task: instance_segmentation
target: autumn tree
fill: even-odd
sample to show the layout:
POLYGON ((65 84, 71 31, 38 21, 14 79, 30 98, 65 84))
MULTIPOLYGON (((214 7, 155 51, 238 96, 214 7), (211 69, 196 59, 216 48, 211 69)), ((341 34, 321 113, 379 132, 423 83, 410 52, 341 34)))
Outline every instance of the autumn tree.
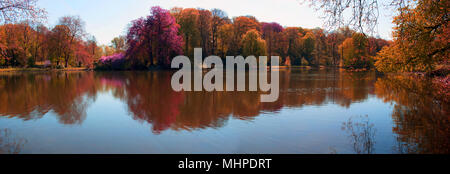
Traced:
POLYGON ((199 9, 198 11, 199 15, 198 20, 198 25, 197 25, 200 36, 200 46, 202 47, 203 55, 210 55, 212 51, 212 40, 211 35, 212 27, 211 29, 212 17, 212 13, 208 10, 203 9, 199 9))
POLYGON ((402 57, 401 53, 398 50, 400 49, 398 45, 394 44, 394 45, 384 47, 377 55, 375 58, 376 61, 374 65, 375 65, 376 69, 381 72, 391 72, 408 71, 405 67, 403 63, 400 58, 402 57))
POLYGON ((115 49, 115 53, 120 53, 126 51, 126 37, 124 36, 117 36, 119 37, 115 37, 112 41, 111 39, 111 46, 115 49))
POLYGON ((102 51, 102 56, 109 56, 114 55, 116 51, 115 51, 114 47, 107 45, 101 45, 100 47, 102 51))
MULTIPOLYGON (((54 63, 59 66, 63 60, 66 68, 70 65, 79 66, 84 65, 88 66, 92 64, 95 54, 92 50, 98 50, 97 45, 92 43, 89 39, 85 41, 84 23, 82 21, 79 17, 72 17, 68 16, 60 19, 57 25, 50 30, 44 24, 36 22, 32 20, 25 20, 19 23, 9 23, 0 26, 0 66, 13 66, 30 67, 39 66, 46 67, 52 65, 49 63, 54 63)), ((28 1, 24 3, 32 2, 28 1)))
POLYGON ((75 51, 74 55, 75 59, 75 65, 79 67, 80 67, 84 65, 89 68, 93 65, 94 58, 94 54, 90 54, 90 51, 88 46, 86 42, 77 42, 75 46, 75 51))
POLYGON ((176 22, 175 17, 171 16, 168 10, 165 10, 159 7, 152 7, 151 12, 152 16, 151 20, 147 22, 154 24, 153 25, 151 33, 153 33, 156 41, 155 55, 160 63, 165 66, 170 66, 170 61, 173 57, 177 55, 182 54, 182 47, 183 41, 182 37, 178 35, 179 30, 180 26, 176 22))
POLYGON ((301 38, 300 46, 301 48, 301 54, 304 59, 309 63, 307 64, 316 64, 314 60, 314 53, 316 44, 316 40, 313 32, 307 32, 306 35, 301 38))
POLYGON ((32 44, 32 53, 31 53, 34 60, 35 61, 41 61, 41 62, 47 59, 48 58, 49 50, 49 39, 50 31, 47 27, 42 24, 38 24, 33 27, 35 32, 34 31, 34 36, 32 44))
POLYGON ((3 65, 16 66, 23 66, 27 65, 29 59, 32 58, 32 45, 34 37, 35 32, 27 23, 23 22, 18 24, 7 24, 0 27, 1 36, 0 49, 0 55, 3 60, 3 65))
POLYGON ((6 66, 10 65, 14 66, 19 64, 19 60, 20 60, 19 56, 24 54, 21 54, 22 50, 19 47, 19 38, 16 33, 14 33, 16 26, 12 24, 8 24, 0 26, 0 37, 3 39, 0 39, 0 45, 1 61, 2 65, 6 66))
POLYGON ((34 29, 31 27, 29 22, 25 21, 18 24, 18 30, 12 32, 18 32, 21 37, 19 44, 19 46, 23 51, 24 55, 23 56, 24 64, 21 65, 34 66, 35 64, 35 60, 32 54, 33 53, 32 46, 33 48, 33 43, 37 41, 35 37, 36 33, 34 29))
POLYGON ((399 1, 393 0, 383 2, 375 0, 366 1, 362 0, 329 0, 313 1, 309 0, 311 5, 324 12, 327 24, 330 26, 338 26, 349 25, 360 32, 369 31, 373 31, 378 22, 380 4, 386 6, 398 12, 398 16, 393 19, 396 26, 394 29, 394 42, 390 48, 385 48, 383 52, 377 58, 380 62, 376 64, 379 70, 404 71, 423 71, 428 72, 432 71, 439 62, 444 62, 448 61, 449 53, 449 34, 448 13, 450 5, 448 1, 425 0, 403 0, 399 1), (399 64, 403 64, 403 66, 394 65, 390 63, 399 64), (353 15, 343 15, 349 12, 353 15), (396 66, 399 69, 391 69, 396 66), (394 51, 389 54, 388 51, 394 51))
POLYGON ((282 33, 286 43, 284 47, 287 48, 283 51, 284 53, 283 54, 291 61, 292 65, 301 65, 302 53, 302 40, 303 34, 299 31, 301 31, 301 28, 297 27, 289 27, 284 29, 283 33, 282 33))
POLYGON ((242 41, 243 51, 243 56, 245 57, 250 56, 254 56, 258 58, 260 56, 267 56, 267 52, 266 51, 267 47, 266 46, 266 42, 261 38, 260 34, 257 30, 253 29, 254 30, 249 30, 243 37, 242 41))
POLYGON ((342 49, 341 55, 343 59, 342 61, 344 67, 359 69, 364 68, 370 68, 372 63, 372 61, 368 54, 368 40, 366 35, 361 33, 357 33, 353 34, 352 38, 347 38, 340 46, 341 51, 342 49))
POLYGON ((368 54, 371 56, 376 56, 377 53, 381 51, 383 47, 390 45, 390 42, 386 40, 380 38, 370 37, 368 39, 368 54))
POLYGON ((332 59, 327 53, 328 53, 327 40, 326 34, 324 30, 319 28, 315 28, 317 29, 313 29, 312 32, 314 35, 314 49, 312 55, 313 53, 313 59, 312 64, 317 65, 315 66, 322 65, 331 65, 332 59))
POLYGON ((282 39, 281 33, 284 29, 281 25, 275 22, 271 23, 263 23, 261 24, 262 38, 266 41, 267 45, 267 51, 270 56, 279 56, 278 51, 280 48, 281 44, 279 44, 281 39, 282 39))
POLYGON ((200 38, 199 40, 200 33, 199 29, 197 25, 199 24, 199 13, 197 9, 189 8, 185 8, 187 9, 183 9, 176 14, 172 13, 172 15, 177 16, 176 21, 180 26, 180 32, 182 33, 184 41, 184 53, 192 57, 193 55, 194 48, 200 46, 200 38))
POLYGON ((96 61, 102 56, 103 52, 102 48, 98 46, 97 40, 96 40, 95 36, 90 36, 89 38, 88 36, 86 43, 85 42, 86 48, 88 53, 93 56, 93 61, 96 61))
MULTIPOLYGON (((0 39, 0 66, 5 66, 6 64, 7 58, 6 49, 7 51, 6 41, 5 39, 0 39)), ((0 26, 0 38, 6 38, 6 33, 4 27, 5 26, 0 26)))
POLYGON ((330 57, 331 57, 331 65, 335 66, 338 65, 339 60, 339 56, 338 47, 340 45, 339 40, 339 35, 335 32, 331 33, 326 36, 327 56, 330 57))
POLYGON ((450 38, 450 26, 448 22, 448 13, 450 5, 449 1, 418 0, 416 6, 409 6, 399 9, 401 13, 394 20, 395 25, 394 32, 394 42, 390 47, 392 48, 385 48, 377 57, 377 69, 384 71, 405 72, 416 71, 428 72, 433 70, 438 63, 442 62, 446 62, 450 56, 450 46, 449 42, 450 38))
POLYGON ((231 55, 230 53, 231 53, 230 49, 232 46, 234 39, 234 34, 235 36, 234 29, 234 28, 232 24, 225 24, 220 27, 219 26, 218 37, 218 48, 223 58, 228 54, 231 55))
POLYGON ((81 19, 79 16, 66 16, 59 19, 59 25, 63 25, 67 27, 69 33, 68 44, 69 49, 64 50, 68 52, 64 53, 64 58, 65 66, 67 69, 72 53, 77 51, 77 47, 78 41, 82 40, 85 35, 85 23, 81 19))
POLYGON ((60 19, 60 24, 55 26, 49 33, 48 40, 47 38, 49 53, 49 60, 59 66, 62 61, 66 68, 70 65, 79 67, 83 65, 87 67, 91 67, 95 59, 99 58, 101 53, 100 49, 97 45, 95 37, 88 37, 86 41, 84 39, 85 34, 84 29, 84 25, 79 17, 64 17, 60 19))
POLYGON ((212 43, 211 52, 213 55, 217 55, 218 45, 219 31, 221 26, 222 26, 228 22, 229 22, 229 20, 226 13, 223 11, 219 9, 212 9, 211 12, 212 16, 211 23, 211 35, 212 43))
POLYGON ((50 50, 50 54, 49 55, 52 62, 56 63, 56 65, 60 65, 60 62, 64 60, 64 57, 68 57, 71 55, 67 55, 65 54, 70 54, 71 48, 71 46, 69 42, 70 34, 70 30, 67 26, 63 25, 56 25, 52 30, 52 31, 49 37, 50 50))
POLYGON ((157 58, 158 63, 163 66, 169 66, 171 58, 182 53, 182 49, 183 41, 182 37, 178 35, 180 26, 176 23, 175 18, 171 15, 169 11, 156 6, 151 8, 151 14, 145 18, 141 18, 137 20, 133 21, 132 25, 129 30, 126 38, 128 46, 129 46, 126 52, 127 58, 136 59, 144 53, 144 66, 147 66, 147 61, 151 67, 154 63, 153 58, 157 58))
POLYGON ((234 28, 233 40, 234 44, 230 45, 229 51, 231 55, 232 54, 237 55, 242 53, 242 44, 241 46, 243 36, 249 31, 253 29, 259 31, 260 31, 260 25, 258 21, 254 17, 250 16, 241 16, 233 18, 233 30, 234 28))

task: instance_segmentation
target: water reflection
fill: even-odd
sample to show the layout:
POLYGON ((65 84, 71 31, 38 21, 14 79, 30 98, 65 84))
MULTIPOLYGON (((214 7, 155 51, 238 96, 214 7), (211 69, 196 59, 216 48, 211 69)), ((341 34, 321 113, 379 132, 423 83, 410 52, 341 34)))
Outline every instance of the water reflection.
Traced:
POLYGON ((276 112, 285 107, 294 107, 298 108, 307 105, 323 105, 329 103, 336 103, 347 108, 351 103, 363 101, 373 92, 373 88, 366 86, 373 86, 375 75, 374 73, 367 73, 351 74, 343 72, 325 71, 303 71, 294 75, 288 71, 281 73, 280 84, 280 97, 276 102, 270 103, 260 103, 261 92, 176 92, 171 89, 170 82, 172 73, 168 72, 158 72, 136 73, 132 72, 118 73, 106 73, 98 75, 102 84, 108 88, 114 88, 114 95, 126 102, 134 119, 147 122, 152 124, 154 133, 158 133, 169 128, 176 130, 184 129, 189 130, 211 127, 220 127, 225 124, 229 116, 244 120, 250 120, 264 112, 276 112))
POLYGON ((10 129, 0 129, 0 154, 19 154, 22 150, 23 146, 27 143, 27 140, 22 138, 17 137, 13 134, 12 133, 10 129))
MULTIPOLYGON (((111 92, 114 97, 121 100, 126 105, 131 117, 139 122, 150 123, 152 132, 158 134, 165 130, 194 130, 208 128, 220 128, 227 124, 230 118, 245 120, 252 120, 264 112, 279 112, 284 108, 301 108, 305 106, 313 106, 324 107, 330 103, 348 109, 352 104, 364 102, 371 96, 376 96, 385 102, 394 104, 392 118, 395 122, 394 131, 397 135, 399 144, 395 149, 400 153, 448 153, 449 146, 449 104, 443 102, 442 98, 432 90, 431 82, 402 77, 379 77, 373 72, 364 72, 352 73, 335 70, 285 70, 280 73, 280 98, 274 103, 260 103, 261 92, 176 92, 171 89, 170 83, 172 72, 69 72, 47 73, 0 73, 0 117, 27 120, 39 119, 49 112, 53 112, 61 124, 81 125, 88 115, 86 111, 89 106, 96 101, 99 94, 111 92)), ((368 136, 355 138, 351 140, 355 145, 355 153, 373 153, 372 129, 369 122, 360 127, 352 122, 345 125, 345 130, 358 134, 355 129, 361 129, 368 136)))
POLYGON ((357 117, 350 117, 349 120, 342 125, 342 130, 346 131, 349 135, 350 140, 353 146, 353 149, 355 153, 360 154, 372 154, 374 151, 375 140, 376 130, 374 127, 374 124, 370 122, 370 120, 368 116, 359 116, 357 117))
POLYGON ((0 84, 5 84, 0 86, 0 116, 17 117, 26 120, 38 119, 50 111, 55 112, 62 124, 81 124, 86 117, 86 108, 95 98, 96 90, 94 86, 94 77, 92 72, 88 73, 74 73, 66 72, 64 73, 5 73, 0 76, 0 84))
POLYGON ((450 116, 449 114, 450 104, 443 96, 438 94, 438 92, 431 81, 427 79, 418 79, 413 77, 403 76, 389 76, 378 79, 375 85, 377 96, 387 102, 395 102, 392 117, 395 123, 394 132, 398 134, 397 138, 399 143, 395 150, 401 153, 449 153, 450 145, 450 116))

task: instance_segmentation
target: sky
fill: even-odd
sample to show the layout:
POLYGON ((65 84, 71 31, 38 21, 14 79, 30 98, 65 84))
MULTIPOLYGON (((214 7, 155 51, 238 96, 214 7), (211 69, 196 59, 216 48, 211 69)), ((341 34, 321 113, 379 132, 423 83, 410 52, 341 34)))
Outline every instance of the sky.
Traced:
MULTIPOLYGON (((316 11, 306 3, 301 3, 303 0, 38 0, 38 6, 47 10, 47 24, 51 27, 57 24, 58 19, 63 16, 72 15, 80 16, 86 23, 86 32, 96 37, 99 44, 109 45, 111 40, 115 37, 126 34, 127 27, 132 20, 149 15, 151 6, 159 6, 166 9, 174 7, 211 9, 218 8, 226 12, 230 18, 237 16, 242 16, 249 15, 254 16, 261 22, 276 22, 285 27, 296 26, 307 28, 323 27, 323 21, 320 17, 320 13, 316 11)), ((380 16, 379 24, 377 28, 376 35, 386 39, 391 39, 392 27, 392 16, 386 14, 392 13, 383 9, 380 16)))

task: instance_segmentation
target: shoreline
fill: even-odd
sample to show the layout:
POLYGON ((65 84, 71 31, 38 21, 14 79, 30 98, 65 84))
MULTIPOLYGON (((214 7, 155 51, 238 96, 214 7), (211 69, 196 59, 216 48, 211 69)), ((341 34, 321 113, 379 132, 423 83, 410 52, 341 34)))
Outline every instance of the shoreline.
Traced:
POLYGON ((44 68, 0 68, 0 72, 42 72, 59 71, 90 71, 93 69, 85 68, 66 68, 62 69, 44 68))
MULTIPOLYGON (((176 70, 174 69, 169 69, 157 67, 151 67, 147 69, 131 70, 120 70, 106 69, 86 68, 82 67, 80 68, 66 68, 62 69, 50 68, 0 68, 0 72, 48 72, 57 71, 55 72, 62 71, 88 71, 105 72, 112 71, 110 72, 119 71, 159 71, 172 70, 176 70)), ((276 66, 272 67, 273 69, 284 70, 310 70, 331 69, 339 69, 344 71, 353 72, 360 72, 373 71, 369 69, 348 69, 340 67, 330 66, 287 66, 283 65, 281 66, 276 66)), ((269 65, 267 69, 270 69, 269 65)))

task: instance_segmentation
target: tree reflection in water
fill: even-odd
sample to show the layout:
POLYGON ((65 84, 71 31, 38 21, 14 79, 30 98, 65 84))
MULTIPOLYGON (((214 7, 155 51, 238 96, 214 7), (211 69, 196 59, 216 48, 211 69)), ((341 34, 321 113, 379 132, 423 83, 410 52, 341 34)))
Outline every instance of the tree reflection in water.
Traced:
POLYGON ((0 85, 0 116, 17 117, 26 120, 38 119, 50 111, 55 112, 58 117, 60 123, 65 124, 81 124, 86 117, 86 109, 95 99, 96 90, 94 84, 94 77, 92 72, 60 72, 58 73, 8 73, 0 75, 0 83, 5 85, 0 85))
POLYGON ((375 85, 377 96, 387 102, 395 102, 394 109, 392 113, 392 117, 395 124, 392 130, 397 134, 398 146, 393 148, 399 153, 441 153, 448 154, 450 147, 450 114, 449 116, 450 103, 442 96, 429 79, 423 79, 407 76, 388 76, 378 79, 375 85))
POLYGON ((350 117, 349 120, 342 125, 342 130, 346 131, 349 135, 349 137, 353 146, 353 150, 358 154, 372 154, 374 151, 375 140, 376 130, 370 120, 368 116, 359 116, 357 117, 350 117))
MULTIPOLYGON (((223 127, 230 118, 245 120, 252 120, 263 112, 278 112, 284 108, 301 108, 305 106, 319 106, 329 104, 334 104, 348 109, 352 104, 366 101, 371 96, 376 96, 385 102, 394 104, 392 115, 394 122, 393 131, 397 134, 399 143, 398 152, 413 153, 448 153, 449 147, 449 103, 442 99, 442 95, 435 91, 430 81, 400 76, 391 76, 379 77, 373 72, 361 72, 353 73, 342 71, 326 69, 327 70, 283 70, 280 74, 280 98, 274 103, 260 103, 261 92, 174 92, 170 85, 172 72, 168 71, 146 72, 76 72, 30 73, 0 73, 0 117, 19 118, 25 120, 39 119, 51 111, 58 119, 61 124, 82 124, 87 116, 86 110, 96 99, 98 94, 109 92, 126 104, 132 118, 141 122, 151 123, 153 133, 160 133, 165 130, 191 130, 223 127)), ((369 133, 362 138, 354 138, 356 143, 363 142, 361 147, 356 148, 356 152, 367 153, 373 153, 373 141, 367 144, 371 134, 371 127, 365 127, 369 133)), ((346 124, 354 126, 348 129, 345 125, 347 131, 359 131, 358 125, 346 124)))
POLYGON ((11 130, 9 129, 0 129, 0 154, 18 154, 22 151, 23 147, 27 142, 27 140, 22 138, 18 138, 11 134, 11 130))

